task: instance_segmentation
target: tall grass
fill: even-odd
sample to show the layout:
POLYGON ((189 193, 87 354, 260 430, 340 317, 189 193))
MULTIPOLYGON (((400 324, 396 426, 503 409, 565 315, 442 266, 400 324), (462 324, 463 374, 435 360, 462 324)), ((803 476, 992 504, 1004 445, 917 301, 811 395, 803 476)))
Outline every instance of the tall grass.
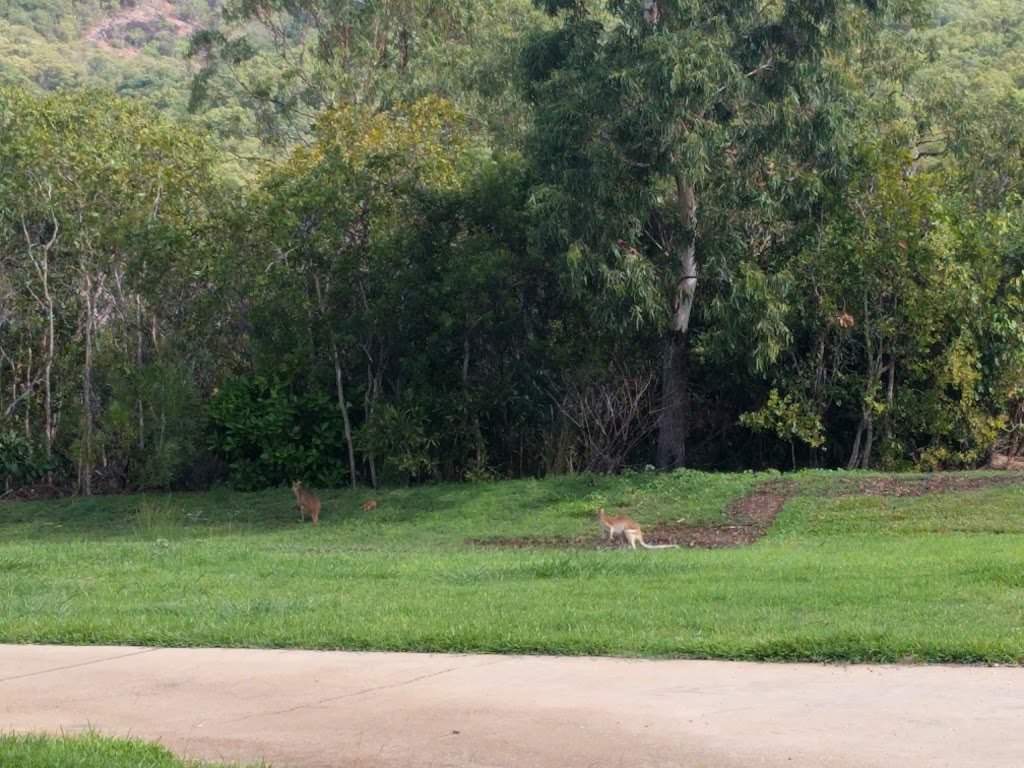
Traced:
POLYGON ((140 501, 133 520, 134 529, 138 538, 146 540, 164 542, 181 538, 185 531, 185 513, 183 509, 168 499, 155 499, 144 496, 140 501))

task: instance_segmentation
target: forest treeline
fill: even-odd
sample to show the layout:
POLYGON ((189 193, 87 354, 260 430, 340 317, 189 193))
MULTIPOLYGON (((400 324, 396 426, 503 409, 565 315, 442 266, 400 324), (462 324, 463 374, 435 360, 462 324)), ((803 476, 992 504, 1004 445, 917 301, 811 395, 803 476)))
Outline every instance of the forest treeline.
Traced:
POLYGON ((926 5, 895 0, 671 0, 424 3, 419 0, 231 0, 182 45, 194 77, 179 84, 193 116, 96 89, 51 89, 10 77, 0 88, 0 475, 7 491, 43 483, 83 493, 205 485, 220 479, 250 490, 300 479, 313 486, 464 480, 623 469, 825 467, 938 469, 981 465, 995 449, 1016 452, 1024 442, 1024 46, 1024 14, 1015 2, 926 5))

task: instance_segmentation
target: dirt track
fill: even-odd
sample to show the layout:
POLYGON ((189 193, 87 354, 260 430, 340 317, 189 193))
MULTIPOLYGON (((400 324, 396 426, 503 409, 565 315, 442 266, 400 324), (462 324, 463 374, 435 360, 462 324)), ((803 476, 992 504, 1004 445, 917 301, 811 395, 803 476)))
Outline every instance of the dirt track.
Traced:
POLYGON ((651 661, 616 659, 109 647, 0 646, 0 730, 74 732, 91 727, 106 733, 158 740, 180 754, 229 761, 267 761, 276 767, 329 768, 373 766, 380 768, 477 767, 554 768, 558 766, 710 768, 768 767, 851 768, 1019 767, 1024 764, 1024 668, 782 665, 699 661, 651 661))

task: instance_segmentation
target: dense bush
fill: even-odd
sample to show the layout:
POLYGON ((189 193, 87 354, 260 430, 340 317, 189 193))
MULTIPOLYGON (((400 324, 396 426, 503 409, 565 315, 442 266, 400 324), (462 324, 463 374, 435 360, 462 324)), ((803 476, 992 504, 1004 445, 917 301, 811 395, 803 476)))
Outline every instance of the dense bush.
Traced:
POLYGON ((285 383, 256 376, 239 378, 216 391, 210 398, 206 409, 207 429, 207 445, 211 452, 225 459, 231 467, 230 481, 234 487, 244 490, 255 490, 287 483, 297 479, 318 486, 340 486, 347 478, 343 426, 336 404, 324 394, 295 394, 285 383))

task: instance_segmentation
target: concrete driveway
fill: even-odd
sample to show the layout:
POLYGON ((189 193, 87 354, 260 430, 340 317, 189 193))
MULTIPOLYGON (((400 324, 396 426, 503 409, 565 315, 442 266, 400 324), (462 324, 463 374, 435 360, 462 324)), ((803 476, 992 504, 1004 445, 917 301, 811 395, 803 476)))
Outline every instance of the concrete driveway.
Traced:
POLYGON ((858 768, 877 766, 908 768, 1024 766, 1024 668, 909 666, 838 666, 687 661, 259 650, 0 645, 0 731, 76 732, 88 728, 160 742, 180 754, 214 760, 252 762, 307 768, 365 766, 404 768, 477 767, 554 768, 558 766, 712 768, 796 766, 858 768))

